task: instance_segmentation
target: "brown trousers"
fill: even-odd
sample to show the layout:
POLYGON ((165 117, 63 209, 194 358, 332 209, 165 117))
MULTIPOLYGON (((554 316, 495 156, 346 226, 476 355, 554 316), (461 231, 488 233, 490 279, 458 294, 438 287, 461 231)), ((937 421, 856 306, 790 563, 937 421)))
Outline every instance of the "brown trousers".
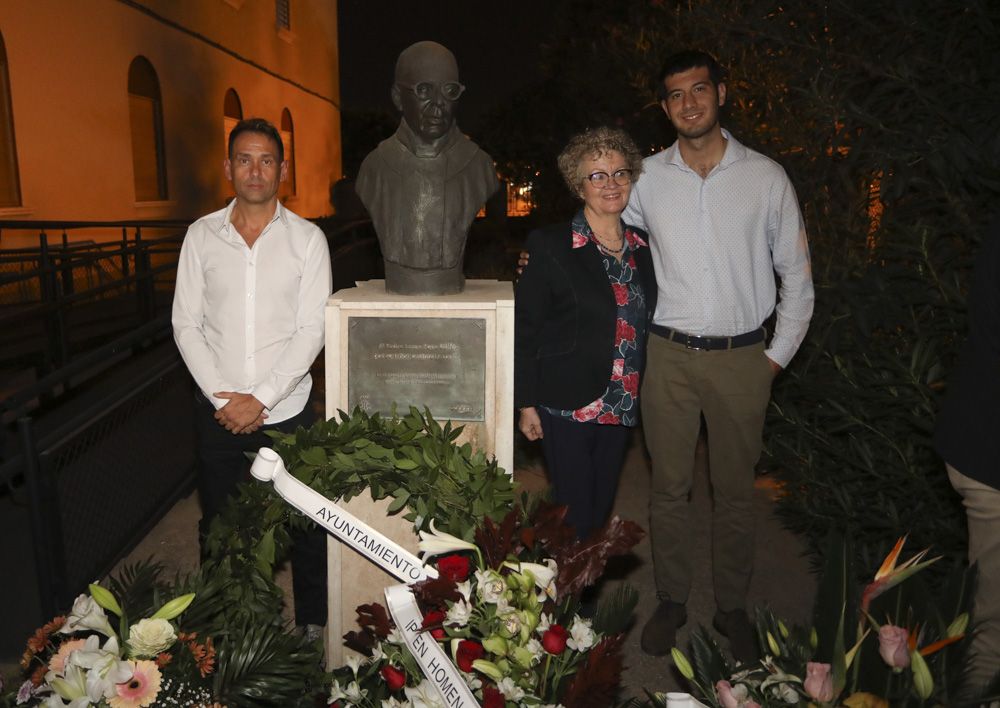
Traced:
POLYGON ((712 515, 712 561, 716 603, 719 610, 744 609, 754 557, 754 467, 761 453, 763 424, 770 395, 773 374, 762 343, 731 350, 692 350, 651 333, 648 344, 646 370, 640 398, 646 444, 652 459, 652 484, 650 506, 650 523, 655 579, 659 598, 686 603, 692 579, 689 536, 692 526, 690 496, 693 480, 695 452, 702 414, 707 425, 710 477, 714 503, 712 515))
POLYGON ((974 695, 980 694, 1000 670, 1000 490, 966 476, 950 465, 945 465, 952 485, 962 497, 967 516, 969 540, 969 563, 978 563, 978 582, 973 604, 974 626, 969 628, 973 633, 970 657, 965 678, 967 690, 974 695))

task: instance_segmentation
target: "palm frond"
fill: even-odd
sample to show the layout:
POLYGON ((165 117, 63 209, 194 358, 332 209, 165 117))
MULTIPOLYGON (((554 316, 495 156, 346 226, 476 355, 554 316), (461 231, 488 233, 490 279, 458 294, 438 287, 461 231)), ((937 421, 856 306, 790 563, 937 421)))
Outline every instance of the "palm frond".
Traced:
POLYGON ((324 690, 327 682, 320 667, 321 655, 317 648, 298 637, 283 632, 275 626, 248 623, 230 632, 219 641, 217 648, 217 668, 212 692, 222 704, 245 706, 284 706, 313 705, 315 696, 324 690))
POLYGON ((638 602, 638 593, 632 586, 625 584, 620 586, 605 600, 601 602, 592 622, 592 626, 594 630, 606 635, 611 635, 625 632, 634 620, 634 612, 638 602))

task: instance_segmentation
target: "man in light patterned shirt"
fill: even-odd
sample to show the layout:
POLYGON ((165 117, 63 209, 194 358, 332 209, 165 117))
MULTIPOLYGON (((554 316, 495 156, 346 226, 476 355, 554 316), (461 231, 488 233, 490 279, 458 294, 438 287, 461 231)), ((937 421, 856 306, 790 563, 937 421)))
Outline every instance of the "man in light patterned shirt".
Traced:
POLYGON ((683 541, 691 528, 690 496, 695 451, 702 415, 706 423, 714 504, 712 523, 713 576, 717 608, 713 626, 729 638, 734 657, 745 662, 757 658, 756 639, 745 610, 753 559, 753 470, 762 449, 762 431, 773 377, 788 364, 804 338, 813 309, 813 291, 806 234, 794 190, 780 165, 743 145, 719 125, 719 113, 727 98, 722 69, 708 53, 690 51, 669 56, 659 76, 660 104, 679 136, 673 146, 644 160, 644 178, 636 184, 623 219, 648 231, 659 293, 647 351, 647 365, 641 399, 647 445, 652 458, 651 537, 659 606, 643 630, 641 644, 646 654, 665 655, 675 643, 676 630, 687 621, 686 605, 691 584, 690 544, 683 541), (762 325, 776 309, 776 327, 769 345, 762 325), (780 298, 774 273, 780 277, 780 298))

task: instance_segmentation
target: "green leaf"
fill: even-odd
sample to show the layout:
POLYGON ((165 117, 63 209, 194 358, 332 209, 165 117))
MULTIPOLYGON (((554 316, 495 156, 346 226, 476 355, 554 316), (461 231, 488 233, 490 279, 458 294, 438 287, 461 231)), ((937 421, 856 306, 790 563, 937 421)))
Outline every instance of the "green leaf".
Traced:
POLYGON ((319 467, 326 465, 328 460, 326 452, 322 447, 315 446, 300 450, 299 453, 299 458, 307 464, 319 467))

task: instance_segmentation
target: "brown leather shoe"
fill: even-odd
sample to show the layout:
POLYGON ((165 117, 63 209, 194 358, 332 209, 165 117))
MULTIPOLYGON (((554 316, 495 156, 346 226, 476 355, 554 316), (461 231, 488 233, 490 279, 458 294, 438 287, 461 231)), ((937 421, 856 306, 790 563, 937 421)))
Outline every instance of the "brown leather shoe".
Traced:
POLYGON ((687 614, 685 604, 665 600, 660 602, 653 614, 643 628, 640 645, 642 649, 646 654, 654 656, 662 656, 667 654, 676 643, 676 631, 687 622, 687 614))
POLYGON ((713 627, 721 634, 729 639, 731 652, 736 660, 745 665, 758 662, 760 657, 758 647, 756 632, 749 620, 747 613, 742 608, 726 612, 718 611, 713 619, 713 627))

